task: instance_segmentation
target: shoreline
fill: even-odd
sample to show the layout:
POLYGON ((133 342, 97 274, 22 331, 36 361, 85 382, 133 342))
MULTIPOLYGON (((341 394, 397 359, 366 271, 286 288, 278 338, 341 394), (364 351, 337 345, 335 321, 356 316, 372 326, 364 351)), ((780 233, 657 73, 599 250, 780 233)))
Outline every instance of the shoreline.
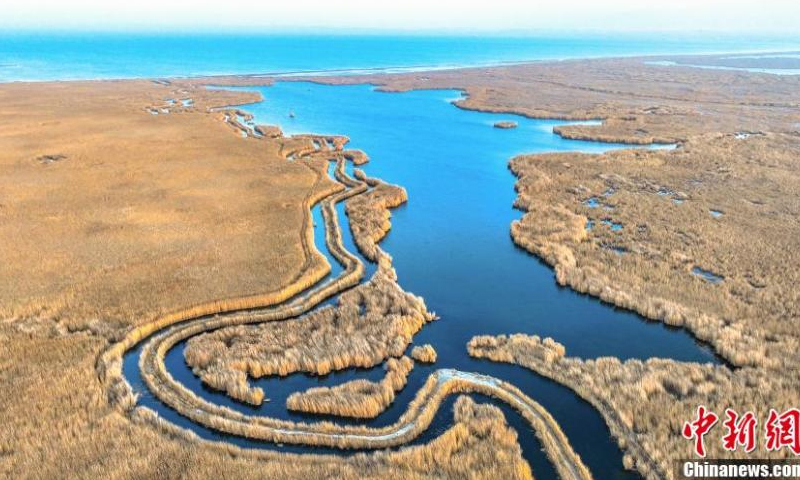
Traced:
MULTIPOLYGON (((155 76, 147 75, 126 77, 120 76, 62 79, 28 79, 0 80, 0 85, 9 84, 78 83, 85 82, 114 82, 148 80, 155 81, 185 81, 226 78, 259 79, 293 79, 299 77, 315 77, 320 78, 346 76, 401 75, 442 72, 463 71, 543 64, 555 64, 573 62, 584 62, 608 60, 639 60, 645 63, 652 62, 669 61, 675 59, 725 59, 729 57, 735 59, 747 55, 761 57, 788 55, 800 52, 800 48, 788 48, 784 50, 765 49, 725 50, 694 53, 639 53, 627 55, 607 55, 549 58, 535 58, 516 60, 493 61, 465 64, 433 64, 401 65, 378 67, 366 67, 296 70, 280 70, 272 72, 221 73, 155 76)), ((703 68, 710 69, 716 67, 676 62, 674 67, 683 68, 703 68)), ((753 73, 735 67, 725 68, 725 70, 753 73)), ((776 73, 761 72, 761 74, 772 75, 776 73)), ((785 75, 800 75, 800 73, 788 73, 785 75)))

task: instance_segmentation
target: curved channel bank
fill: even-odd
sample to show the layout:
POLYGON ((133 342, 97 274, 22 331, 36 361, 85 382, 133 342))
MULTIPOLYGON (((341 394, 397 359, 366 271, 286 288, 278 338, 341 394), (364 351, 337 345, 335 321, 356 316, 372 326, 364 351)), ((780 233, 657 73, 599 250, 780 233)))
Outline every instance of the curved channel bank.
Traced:
MULTIPOLYGON (((404 186, 409 190, 410 205, 395 212, 392 232, 382 245, 393 255, 403 288, 426 298, 429 308, 442 315, 442 321, 426 326, 414 341, 435 344, 440 359, 433 367, 416 368, 407 386, 386 413, 368 424, 377 427, 395 422, 435 368, 447 367, 492 374, 517 386, 550 410, 597 479, 631 475, 621 470, 621 457, 598 413, 566 389, 517 368, 468 358, 465 343, 475 334, 526 332, 552 336, 567 345, 569 353, 583 356, 614 355, 622 358, 660 356, 699 361, 712 360, 711 353, 698 347, 685 333, 642 321, 634 315, 614 310, 573 292, 555 287, 550 270, 514 247, 507 235, 509 222, 517 216, 510 209, 513 199, 513 179, 504 166, 513 154, 540 151, 556 142, 561 149, 605 150, 613 146, 564 141, 551 134, 553 123, 518 119, 525 137, 500 136, 491 126, 496 118, 514 116, 482 114, 455 109, 442 100, 452 99, 458 92, 413 92, 401 95, 374 93, 370 87, 325 87, 317 85, 280 83, 262 91, 269 103, 242 107, 255 115, 257 123, 279 124, 289 133, 313 131, 346 133, 375 160, 367 167, 369 174, 404 186), (297 113, 295 120, 287 120, 280 103, 297 113)), ((526 423, 513 414, 508 420, 520 433, 520 442, 538 478, 550 478, 555 474, 543 461, 526 423)), ((302 416, 287 413, 281 398, 273 396, 274 384, 289 386, 305 376, 295 375, 286 379, 262 379, 274 401, 250 413, 296 420, 302 416)), ((450 417, 439 412, 427 432, 439 433, 450 417)))
MULTIPOLYGON (((361 175, 358 181, 344 171, 345 158, 352 158, 345 150, 339 157, 332 176, 346 188, 322 200, 319 208, 323 214, 324 232, 317 232, 319 237, 325 237, 326 257, 344 267, 339 274, 317 284, 289 302, 243 314, 232 313, 211 317, 198 317, 166 328, 126 357, 125 374, 135 373, 130 366, 131 358, 138 358, 139 377, 133 375, 135 386, 142 379, 160 401, 207 430, 227 432, 234 435, 272 442, 282 442, 321 446, 356 448, 383 448, 407 444, 419 436, 440 413, 440 408, 452 393, 477 393, 499 399, 522 416, 535 431, 551 463, 562 479, 590 480, 592 476, 550 414, 542 407, 515 387, 492 377, 449 369, 438 370, 428 377, 425 388, 420 390, 402 418, 393 425, 383 428, 354 427, 315 423, 310 425, 282 421, 271 418, 247 416, 205 401, 173 378, 164 361, 167 353, 178 343, 200 333, 231 325, 283 320, 290 321, 301 313, 321 305, 326 298, 357 283, 364 271, 363 263, 344 247, 333 205, 363 193, 380 183, 361 175)), ((158 418, 160 408, 134 410, 133 417, 152 422, 171 433, 186 434, 158 418)), ((394 277, 390 258, 376 245, 369 250, 378 267, 375 275, 394 277)), ((112 346, 106 357, 112 357, 118 348, 112 346)), ((241 127, 226 114, 225 121, 241 127)), ((123 340, 119 345, 125 346, 133 336, 123 340)), ((196 427, 189 432, 196 433, 196 427)))

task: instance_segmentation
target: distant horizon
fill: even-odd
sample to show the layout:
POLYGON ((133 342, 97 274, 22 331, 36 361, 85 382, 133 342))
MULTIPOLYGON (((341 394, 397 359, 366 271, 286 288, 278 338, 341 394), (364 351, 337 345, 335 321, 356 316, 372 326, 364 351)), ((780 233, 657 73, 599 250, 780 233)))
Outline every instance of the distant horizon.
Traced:
POLYGON ((411 32, 332 30, 323 31, 302 29, 291 31, 181 31, 122 32, 118 31, 5 31, 0 34, 0 81, 82 80, 229 75, 287 74, 302 72, 349 71, 355 73, 390 72, 490 66, 539 61, 601 58, 717 54, 786 54, 800 51, 800 44, 795 37, 764 37, 714 34, 604 33, 531 32, 527 35, 511 34, 481 35, 411 32))
POLYGON ((390 34, 529 35, 558 33, 577 34, 671 33, 676 34, 779 36, 800 36, 800 4, 790 0, 704 0, 672 0, 668 2, 641 2, 637 0, 562 0, 556 3, 513 0, 496 0, 490 3, 468 4, 455 0, 440 0, 436 2, 413 0, 389 4, 364 0, 342 0, 333 6, 320 0, 304 0, 249 4, 244 8, 238 9, 207 0, 141 0, 119 3, 102 0, 28 0, 5 5, 0 27, 2 31, 143 32, 179 31, 191 33, 272 31, 366 32, 390 34))
POLYGON ((188 28, 173 27, 167 28, 155 27, 110 28, 88 27, 50 27, 44 28, 22 27, 3 28, 0 32, 0 36, 29 35, 47 36, 66 35, 128 35, 177 36, 196 35, 219 36, 334 36, 375 36, 379 37, 394 36, 421 37, 473 37, 534 39, 539 38, 624 38, 647 37, 653 35, 665 35, 686 38, 702 39, 749 38, 761 40, 791 40, 797 43, 800 49, 800 32, 773 32, 705 30, 659 29, 623 30, 601 29, 482 29, 378 28, 334 27, 297 26, 295 27, 257 27, 243 28, 235 27, 219 28, 197 27, 188 28))
POLYGON ((79 28, 47 29, 18 28, 0 30, 0 38, 26 37, 31 38, 43 38, 119 37, 186 38, 194 36, 228 38, 243 37, 264 38, 301 37, 310 38, 341 37, 359 37, 423 39, 450 38, 510 40, 627 40, 651 40, 656 34, 670 41, 692 40, 705 41, 739 41, 745 40, 776 44, 768 47, 757 45, 752 48, 729 50, 715 50, 701 53, 733 53, 764 52, 787 53, 800 52, 800 35, 773 33, 751 33, 712 31, 685 31, 671 30, 651 31, 645 30, 633 31, 589 30, 560 31, 548 30, 523 31, 519 30, 496 30, 474 31, 470 30, 390 29, 373 29, 297 27, 293 28, 248 29, 160 29, 156 28, 126 29, 79 28))

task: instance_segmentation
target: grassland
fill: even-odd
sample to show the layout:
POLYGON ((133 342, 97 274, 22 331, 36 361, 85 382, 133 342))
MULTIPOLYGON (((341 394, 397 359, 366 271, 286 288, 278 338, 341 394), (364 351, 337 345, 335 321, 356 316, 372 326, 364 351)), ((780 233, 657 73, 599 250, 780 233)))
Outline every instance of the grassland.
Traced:
MULTIPOLYGON (((391 267, 385 261, 368 282, 341 295, 336 306, 323 308, 292 322, 265 322, 254 326, 225 328, 191 338, 185 351, 186 361, 203 381, 211 387, 224 390, 233 397, 257 405, 263 400, 263 391, 247 387, 247 379, 273 375, 286 375, 300 372, 323 375, 335 370, 372 367, 392 357, 400 357, 415 334, 426 322, 433 319, 421 299, 402 291, 397 284, 391 267)), ((367 183, 350 178, 343 172, 343 158, 338 164, 335 175, 352 188, 337 195, 325 205, 326 234, 331 251, 348 263, 349 270, 361 277, 363 266, 343 248, 332 204, 343 199, 370 196, 374 190, 365 191, 367 183)), ((361 216, 351 216, 351 223, 357 243, 371 233, 360 224, 361 216)), ((330 289, 347 277, 346 273, 321 289, 330 289)), ((306 310, 315 303, 304 298, 301 302, 306 310)), ((372 211, 378 211, 385 204, 373 201, 372 211)), ((374 244, 370 252, 377 261, 379 248, 374 244)), ((290 306, 277 309, 295 313, 290 306)))
MULTIPOLYGON (((178 470, 193 478, 383 478, 390 476, 413 478, 480 478, 499 471, 511 478, 532 478, 514 437, 497 410, 460 400, 455 426, 429 446, 348 458, 245 451, 228 445, 205 442, 153 416, 147 409, 133 409, 136 399, 121 380, 121 353, 153 332, 196 316, 276 304, 317 282, 330 268, 311 242, 310 205, 342 188, 326 178, 327 158, 287 163, 286 157, 319 148, 308 138, 283 138, 274 129, 260 128, 244 137, 229 111, 208 109, 256 100, 252 94, 211 91, 167 83, 129 82, 1 85, 2 169, 0 212, 3 232, 0 336, 6 361, 0 362, 2 421, 0 436, 0 476, 11 478, 173 478, 178 470), (166 99, 193 98, 192 107, 177 106, 166 99)), ((334 138, 330 143, 344 156, 344 139, 334 138)), ((357 283, 360 273, 357 265, 349 271, 357 283)))
POLYGON ((436 479, 487 478, 498 471, 505 478, 530 479, 530 471, 516 444, 516 433, 506 425, 501 413, 492 407, 472 404, 466 398, 455 411, 457 420, 451 428, 431 444, 390 453, 361 454, 346 459, 338 456, 283 454, 269 451, 249 452, 222 444, 210 444, 184 438, 181 432, 168 433, 134 417, 134 421, 109 406, 98 386, 93 369, 94 360, 104 347, 104 341, 86 333, 54 338, 23 335, 6 323, 0 327, 6 354, 15 361, 3 363, 0 376, 5 387, 0 391, 3 425, 0 434, 0 476, 4 478, 44 479, 61 478, 87 479, 100 478, 114 480, 148 478, 175 478, 176 472, 191 478, 294 479, 314 478, 373 479, 387 478, 436 479), (42 375, 42 370, 59 374, 42 375))
POLYGON ((403 292, 387 275, 377 275, 366 283, 342 294, 336 307, 326 307, 290 322, 267 322, 257 325, 225 328, 193 337, 188 342, 185 352, 186 362, 207 385, 224 391, 239 399, 237 392, 251 390, 243 385, 248 379, 274 375, 283 376, 299 372, 320 375, 348 368, 371 368, 392 357, 400 357, 417 331, 432 317, 418 299, 403 292))
POLYGON ((672 151, 626 151, 597 156, 573 154, 522 157, 512 160, 511 168, 519 178, 517 206, 528 212, 511 229, 514 240, 555 267, 558 282, 666 323, 687 328, 733 364, 797 370, 797 359, 788 353, 797 350, 799 332, 793 319, 799 318, 797 272, 785 267, 800 262, 796 254, 800 232, 800 204, 793 193, 800 185, 796 162, 800 151, 800 136, 792 134, 763 134, 740 138, 733 134, 696 136, 672 151), (698 269, 712 273, 718 277, 703 277, 698 269), (587 221, 595 226, 586 230, 587 221))
POLYGON ((377 261, 379 254, 378 243, 383 239, 390 229, 390 209, 395 208, 406 202, 408 198, 406 191, 401 187, 388 184, 377 179, 367 179, 360 170, 356 170, 356 175, 367 181, 371 188, 363 195, 359 195, 346 203, 346 212, 351 221, 351 228, 356 245, 365 257, 373 261, 377 261))
MULTIPOLYGON (((686 328, 737 369, 662 360, 620 362, 616 359, 549 361, 540 357, 541 349, 510 340, 495 352, 486 348, 480 356, 519 363, 569 386, 599 409, 628 456, 626 462, 649 478, 673 478, 673 460, 689 457, 688 442, 681 440, 679 428, 699 404, 718 409, 752 410, 765 419, 769 408, 786 409, 800 402, 798 375, 798 293, 795 267, 800 225, 796 194, 800 137, 795 133, 706 134, 692 137, 672 151, 627 151, 598 155, 560 154, 520 157, 511 161, 511 170, 519 176, 517 205, 527 213, 511 227, 513 240, 555 267, 557 282, 671 325, 686 328)), ((712 459, 733 457, 713 441, 712 459)))
POLYGON ((305 199, 334 187, 328 179, 304 165, 285 162, 278 152, 282 142, 260 142, 236 137, 219 120, 221 113, 205 113, 205 108, 254 100, 253 94, 170 88, 145 81, 60 84, 7 84, 0 87, 0 127, 2 131, 0 233, 4 246, 0 255, 0 317, 19 320, 27 327, 62 333, 90 329, 106 336, 170 312, 213 299, 254 295, 278 290, 305 274, 313 262, 318 269, 325 260, 303 250, 299 237, 304 234, 305 199), (145 108, 163 103, 166 98, 192 96, 195 106, 155 116, 145 108), (61 159, 47 162, 47 156, 61 159))

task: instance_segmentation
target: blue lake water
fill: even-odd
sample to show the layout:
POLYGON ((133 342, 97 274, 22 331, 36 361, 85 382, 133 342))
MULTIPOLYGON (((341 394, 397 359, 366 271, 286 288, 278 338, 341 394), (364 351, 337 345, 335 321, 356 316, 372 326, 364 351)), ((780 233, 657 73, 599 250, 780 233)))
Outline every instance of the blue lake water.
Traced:
MULTIPOLYGON (((418 364, 392 406, 382 415, 366 424, 383 426, 396 420, 433 370, 446 367, 487 374, 512 382, 551 411, 596 478, 637 478, 622 469, 621 454, 598 412, 567 389, 520 367, 473 359, 467 355, 466 344, 473 335, 523 333, 551 336, 566 346, 568 355, 584 357, 615 356, 623 359, 661 357, 703 362, 716 361, 712 353, 684 331, 663 326, 557 285, 551 269, 512 243, 508 226, 522 214, 513 209, 515 177, 507 169, 508 160, 517 154, 556 151, 600 152, 628 146, 566 140, 551 133, 554 126, 565 122, 534 120, 516 116, 458 110, 451 102, 462 94, 453 90, 382 93, 368 85, 332 86, 295 82, 281 82, 271 87, 253 88, 263 94, 265 101, 239 107, 255 116, 255 123, 280 125, 286 134, 309 133, 342 134, 351 137, 349 147, 364 149, 372 159, 364 168, 368 174, 406 187, 409 203, 393 211, 392 229, 381 246, 393 256, 401 287, 424 297, 429 308, 442 318, 426 326, 415 338, 415 344, 432 343, 440 356, 434 366, 418 364), (514 120, 520 126, 506 131, 492 127, 498 120, 514 120)), ((334 385, 353 378, 379 378, 380 366, 368 371, 348 370, 321 379, 297 374, 284 379, 261 379, 254 382, 263 387, 272 401, 258 408, 246 406, 203 387, 183 362, 183 345, 178 346, 167 354, 168 368, 177 379, 205 398, 249 414, 308 421, 313 417, 286 412, 285 399, 290 393, 317 385, 334 385)), ((526 422, 508 408, 499 404, 520 436, 519 440, 537 478, 553 479, 557 477, 526 422)), ((452 424, 451 398, 437 415, 431 428, 414 443, 428 441, 452 424)), ((192 424, 147 396, 142 402, 182 426, 192 424)), ((264 446, 247 440, 229 438, 200 427, 190 427, 207 438, 225 438, 247 447, 264 446)), ((134 354, 126 360, 126 375, 136 387, 139 382, 134 354)), ((613 202, 613 191, 597 192, 603 202, 613 202)), ((322 230, 315 231, 318 248, 323 251, 322 230)), ((344 235, 348 249, 355 251, 350 235, 344 235)), ((348 225, 341 206, 338 213, 345 229, 348 225)), ((300 447, 281 447, 291 451, 309 451, 300 447)))
POLYGON ((0 81, 29 80, 52 80, 238 74, 253 74, 306 71, 429 68, 492 64, 536 60, 628 55, 795 50, 800 46, 796 38, 748 38, 741 36, 599 35, 585 36, 468 37, 389 35, 188 34, 30 33, 0 32, 0 81))
POLYGON ((460 335, 449 339, 461 350, 473 333, 454 328, 454 324, 479 324, 486 334, 526 331, 555 338, 566 345, 570 354, 585 357, 612 355, 622 358, 644 358, 662 356, 688 360, 705 360, 711 357, 686 335, 641 320, 635 315, 617 311, 590 298, 556 286, 552 270, 513 244, 509 235, 509 224, 522 215, 511 207, 515 198, 514 177, 507 169, 508 160, 517 154, 551 151, 574 151, 599 152, 628 146, 566 140, 552 133, 553 126, 564 122, 532 120, 517 116, 465 111, 454 107, 450 102, 461 95, 458 91, 417 91, 400 94, 380 93, 368 85, 330 87, 306 83, 281 82, 273 87, 259 88, 265 101, 241 107, 255 116, 256 123, 279 124, 287 134, 306 133, 344 134, 352 138, 349 147, 365 150, 372 160, 364 168, 368 174, 405 187, 410 195, 408 204, 393 211, 393 229, 381 246, 393 256, 402 287, 423 296, 435 312, 451 320, 434 324, 460 335), (508 130, 492 129, 493 122, 506 119, 516 120, 520 127, 508 130), (287 117, 292 110, 296 118, 287 117))

